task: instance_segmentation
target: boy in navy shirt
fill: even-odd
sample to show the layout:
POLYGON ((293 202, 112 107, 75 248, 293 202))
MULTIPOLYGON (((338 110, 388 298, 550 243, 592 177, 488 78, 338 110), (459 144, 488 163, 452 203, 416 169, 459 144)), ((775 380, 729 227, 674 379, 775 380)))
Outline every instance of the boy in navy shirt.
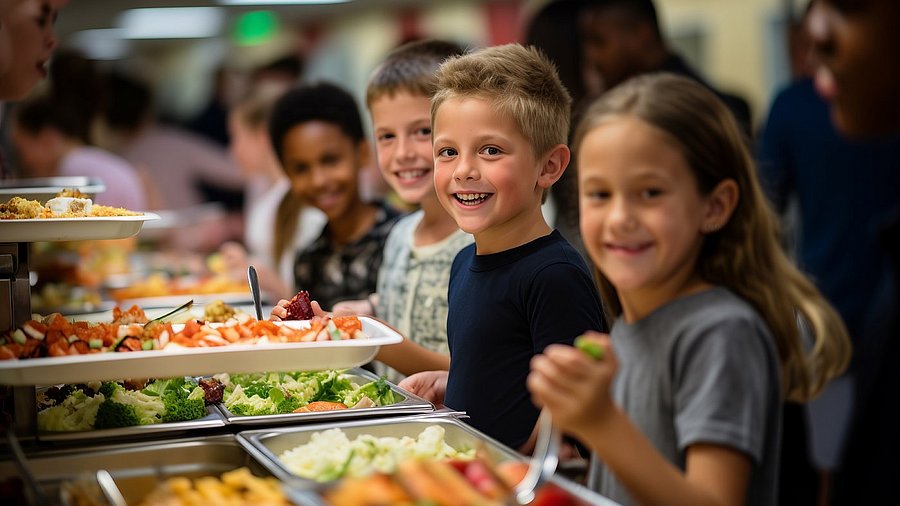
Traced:
POLYGON ((527 453, 533 450, 535 426, 539 411, 531 401, 525 384, 531 358, 553 342, 571 344, 575 337, 586 330, 603 328, 601 305, 589 270, 576 250, 546 223, 540 208, 546 192, 562 176, 571 156, 566 144, 571 100, 552 63, 537 50, 512 44, 487 48, 445 61, 438 72, 438 90, 432 101, 435 186, 440 202, 463 231, 474 234, 475 244, 463 249, 452 264, 449 286, 448 338, 451 354, 450 371, 428 371, 408 377, 400 386, 448 407, 467 412, 469 424, 514 449, 527 453))

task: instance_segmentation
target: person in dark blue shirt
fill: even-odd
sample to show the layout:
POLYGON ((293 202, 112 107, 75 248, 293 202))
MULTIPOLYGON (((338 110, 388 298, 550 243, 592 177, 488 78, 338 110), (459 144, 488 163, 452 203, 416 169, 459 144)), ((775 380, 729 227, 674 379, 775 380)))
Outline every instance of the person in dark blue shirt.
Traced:
POLYGON ((552 231, 540 211, 546 191, 560 178, 569 163, 570 153, 566 145, 571 100, 552 63, 536 49, 511 44, 487 48, 444 61, 437 75, 438 89, 432 101, 435 187, 439 200, 461 229, 474 235, 475 244, 461 250, 452 266, 449 287, 448 338, 451 356, 449 371, 429 371, 410 376, 399 385, 434 402, 468 413, 469 424, 510 447, 528 454, 533 449, 538 409, 532 402, 525 383, 531 358, 553 342, 570 344, 584 331, 604 328, 600 300, 585 261, 558 231, 552 231))

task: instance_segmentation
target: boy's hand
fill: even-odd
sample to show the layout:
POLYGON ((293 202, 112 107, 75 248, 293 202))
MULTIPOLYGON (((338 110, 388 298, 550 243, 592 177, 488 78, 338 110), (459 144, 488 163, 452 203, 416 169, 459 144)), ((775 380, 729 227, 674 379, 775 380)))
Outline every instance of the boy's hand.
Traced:
POLYGON ((531 372, 527 379, 527 385, 536 404, 550 410, 555 424, 567 432, 581 436, 601 422, 605 415, 613 412, 613 403, 609 392, 611 383, 617 368, 617 360, 612 350, 608 335, 590 332, 577 341, 578 347, 559 345, 548 346, 543 353, 534 357, 531 362, 531 372), (601 358, 595 359, 592 354, 598 354, 601 358))
POLYGON ((448 371, 426 371, 412 375, 402 380, 398 385, 400 388, 408 391, 433 403, 438 409, 442 408, 446 390, 448 375, 448 371))

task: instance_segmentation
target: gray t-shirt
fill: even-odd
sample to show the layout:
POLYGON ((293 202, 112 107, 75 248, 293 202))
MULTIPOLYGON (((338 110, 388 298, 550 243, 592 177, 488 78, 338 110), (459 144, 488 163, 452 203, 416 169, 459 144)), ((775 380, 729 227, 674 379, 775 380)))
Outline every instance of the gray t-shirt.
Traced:
MULTIPOLYGON (((612 386, 613 398, 660 453, 680 469, 685 470, 687 447, 697 443, 712 443, 732 448, 749 456, 753 462, 745 505, 776 505, 781 419, 780 371, 773 338, 764 321, 749 304, 725 288, 716 288, 678 299, 658 309, 642 320, 628 325, 620 317, 612 326, 611 339, 620 365, 612 386)), ((624 487, 594 454, 589 480, 591 488, 624 505, 635 503, 624 487)))

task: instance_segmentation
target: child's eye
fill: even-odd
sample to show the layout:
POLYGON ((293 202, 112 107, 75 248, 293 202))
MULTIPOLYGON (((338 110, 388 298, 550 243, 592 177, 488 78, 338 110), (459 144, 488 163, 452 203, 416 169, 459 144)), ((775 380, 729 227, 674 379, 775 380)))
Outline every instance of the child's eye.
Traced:
POLYGON ((321 159, 322 165, 328 166, 332 166, 336 164, 340 161, 340 156, 333 154, 325 154, 321 159))
POLYGON ((414 135, 418 136, 423 137, 431 138, 432 134, 432 129, 429 127, 424 127, 415 130, 414 135))
POLYGON ((437 151, 437 156, 442 157, 453 157, 457 155, 457 151, 453 148, 446 147, 448 148, 441 148, 441 149, 437 151))
POLYGON ((663 193, 661 189, 655 188, 648 188, 641 191, 641 197, 647 199, 655 198, 659 196, 663 193))
POLYGON ((377 136, 377 140, 380 142, 390 140, 395 138, 395 135, 392 133, 382 133, 377 136))
POLYGON ((484 154, 491 156, 497 156, 503 153, 502 152, 499 147, 493 146, 487 146, 482 150, 484 154))
POLYGON ((606 191, 589 191, 584 193, 588 200, 599 201, 604 201, 610 198, 610 192, 606 191))

